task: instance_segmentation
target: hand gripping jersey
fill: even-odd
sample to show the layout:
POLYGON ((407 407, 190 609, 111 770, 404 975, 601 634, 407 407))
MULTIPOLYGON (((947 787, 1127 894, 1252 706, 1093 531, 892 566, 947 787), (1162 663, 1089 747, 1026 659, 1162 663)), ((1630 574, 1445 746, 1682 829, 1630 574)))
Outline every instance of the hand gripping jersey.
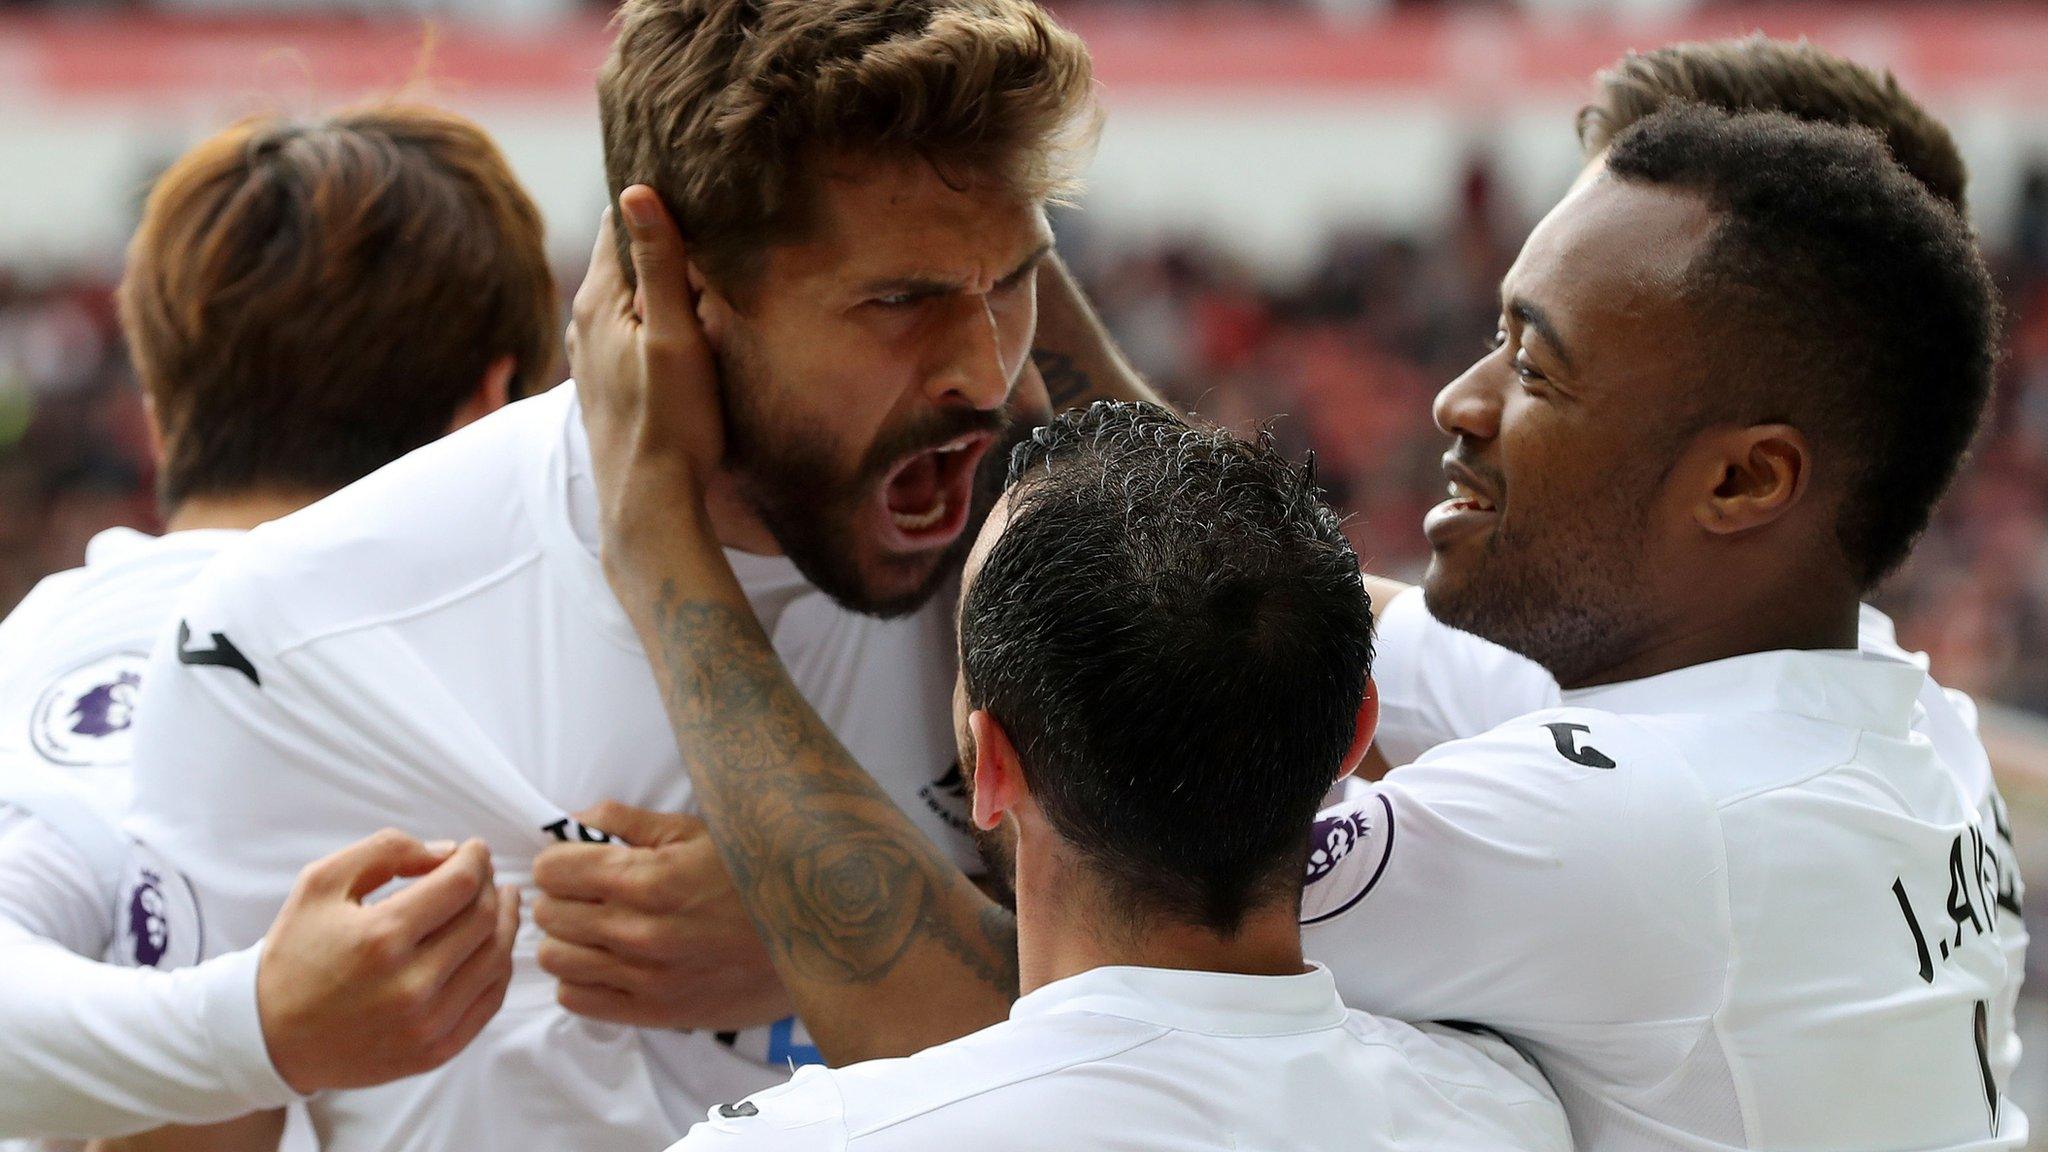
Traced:
POLYGON ((90 542, 86 566, 45 579, 0 626, 0 975, 0 1034, 7 1038, 7 1057, 0 1060, 0 1136, 79 1138, 120 1135, 168 1123, 213 1122, 295 1100, 270 1064, 256 1011, 254 949, 197 966, 204 928, 185 880, 147 845, 130 839, 116 827, 130 792, 129 744, 147 649, 173 610, 174 599, 207 560, 239 533, 186 532, 158 538, 113 528, 90 542))
MULTIPOLYGON (((137 744, 139 826, 194 883, 213 949, 246 945, 265 929, 304 863, 387 825, 426 839, 485 838, 503 882, 527 883, 534 855, 553 842, 602 836, 569 815, 606 799, 664 811, 689 810, 690 786, 638 639, 606 583, 594 548, 595 498, 574 388, 566 384, 433 443, 308 509, 254 531, 206 572, 155 660, 137 744)), ((794 1022, 742 1034, 729 1044, 709 1035, 631 1029, 575 1017, 556 1006, 554 981, 532 962, 539 932, 528 924, 516 949, 517 971, 503 1010, 459 1057, 439 1071, 375 1089, 322 1095, 309 1106, 327 1152, 550 1146, 641 1151, 669 1144, 708 1106, 778 1082, 816 1053, 794 1022)), ((973 862, 947 706, 954 674, 950 606, 942 596, 913 616, 885 622, 842 610, 803 580, 785 559, 732 554, 737 573, 793 680, 859 762, 963 868, 973 862)))
POLYGON ((1057 981, 1019 999, 1008 1021, 906 1059, 874 1061, 838 1070, 807 1068, 788 1084, 713 1110, 672 1152, 1039 1152, 1050 1149, 1115 1149, 1132 1152, 1238 1148, 1295 1152, 1567 1152, 1571 1145, 1563 1114, 1541 1076, 1499 1039, 1428 1026, 1419 1028, 1345 1009, 1326 970, 1272 977, 1109 966, 1057 981))
MULTIPOLYGON (((1381 722, 1374 742, 1391 765, 1406 764, 1440 743, 1481 734, 1522 714, 1559 705, 1562 696, 1556 682, 1536 663, 1467 632, 1444 625, 1429 612, 1420 589, 1411 589, 1388 603, 1379 623, 1374 671, 1381 704, 1381 722)), ((1966 694, 1945 688, 1927 676, 1920 684, 1912 730, 1926 737, 1960 782, 1997 871, 1995 903, 1999 939, 2006 952, 2009 983, 1993 1001, 1990 1025, 1991 1064, 1998 1086, 2007 1085, 2022 1051, 2014 1021, 2029 937, 2021 912, 2025 888, 2014 851, 2010 823, 1978 731, 1976 704, 1966 694)), ((1925 673, 1929 665, 1925 654, 1905 651, 1897 642, 1893 622, 1878 609, 1864 604, 1859 615, 1859 649, 1866 654, 1911 665, 1925 673)))
POLYGON ((2003 1099, 1996 1073, 2000 1005, 2014 980, 2001 939, 2001 865, 1955 770, 1914 726, 1926 677, 1913 663, 1856 653, 1775 651, 1724 660, 1629 683, 1564 693, 1562 705, 1513 719, 1482 735, 1439 746, 1318 821, 1303 913, 1309 954, 1330 965, 1349 1004, 1402 1018, 1467 1020, 1500 1030, 1534 1058, 1556 1088, 1581 1149, 1991 1149, 2024 1145, 2026 1118, 2003 1099))

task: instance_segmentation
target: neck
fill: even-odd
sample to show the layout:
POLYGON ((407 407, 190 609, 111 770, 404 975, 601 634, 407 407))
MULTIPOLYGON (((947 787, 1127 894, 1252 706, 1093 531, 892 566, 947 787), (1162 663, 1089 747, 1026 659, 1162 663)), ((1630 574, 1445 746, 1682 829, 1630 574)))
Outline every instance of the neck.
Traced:
POLYGON ((1306 970, 1295 901, 1281 901, 1249 912, 1236 933, 1226 936, 1202 927, 1149 916, 1134 917, 1128 900, 1117 897, 1079 866, 1045 861, 1034 867, 1018 859, 1017 911, 1020 992, 1028 993, 1047 984, 1103 966, 1133 966, 1254 975, 1298 975, 1306 970))
POLYGON ((1710 605, 1696 602, 1673 616, 1673 628, 1605 668, 1559 683, 1567 689, 1630 681, 1720 660, 1767 651, 1853 649, 1858 646, 1860 602, 1857 592, 1848 588, 1818 599, 1809 585, 1799 595, 1765 596, 1752 601, 1710 605))
POLYGON ((248 530, 268 521, 290 514, 320 499, 325 493, 250 492, 227 495, 214 495, 194 497, 181 502, 166 515, 165 530, 170 532, 204 529, 248 530))

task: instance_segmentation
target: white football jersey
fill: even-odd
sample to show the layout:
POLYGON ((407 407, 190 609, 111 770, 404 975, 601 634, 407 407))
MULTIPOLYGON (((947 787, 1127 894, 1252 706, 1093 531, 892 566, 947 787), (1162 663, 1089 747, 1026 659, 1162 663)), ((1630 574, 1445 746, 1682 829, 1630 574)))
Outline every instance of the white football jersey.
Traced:
MULTIPOLYGON (((1378 623, 1374 673, 1381 705, 1381 721, 1374 743, 1392 766, 1408 763, 1439 743, 1478 735, 1527 712, 1558 706, 1562 699, 1558 685, 1541 666, 1505 648, 1440 622, 1428 611, 1420 589, 1412 589, 1391 600, 1378 623)), ((2010 980, 1994 1002, 1990 1029, 1992 1064, 1997 1085, 2007 1086, 2022 1051, 2014 1021, 2030 938, 2022 915, 2024 884, 2014 850, 2009 819, 1978 732, 1976 704, 1965 694, 1942 687, 1929 676, 1920 684, 1912 729, 1927 738, 1963 786, 1997 870, 1996 914, 2010 980)), ((1873 606, 1862 605, 1859 620, 1859 650, 1928 671, 1927 656, 1900 647, 1892 620, 1873 606)))
POLYGON ((155 537, 116 527, 91 540, 85 566, 46 578, 0 625, 0 973, 0 1031, 10 1054, 0 1065, 0 1136, 114 1137, 169 1122, 208 1123, 295 1100, 270 1063, 255 1005, 255 951, 231 954, 196 968, 205 929, 186 881, 149 846, 129 839, 116 825, 131 793, 130 736, 148 648, 198 570, 240 532, 194 531, 155 537))
MULTIPOLYGON (((689 811, 691 787, 639 641, 607 584, 595 548, 596 501, 575 390, 567 384, 455 432, 305 510, 256 530, 208 569, 155 658, 138 743, 138 828, 193 880, 214 949, 247 945, 266 928, 303 863, 387 825, 426 839, 485 838, 503 882, 528 883, 533 857, 552 842, 601 836, 569 815, 607 799, 664 811, 689 811)), ((324 1094, 310 1106, 327 1152, 529 1145, 641 1151, 670 1144, 708 1106, 778 1082, 817 1054, 794 1021, 730 1037, 632 1029, 574 1017, 555 1004, 555 983, 532 960, 540 935, 529 923, 516 949, 517 971, 503 1011, 444 1069, 377 1089, 324 1094)), ((951 606, 941 594, 926 610, 888 622, 845 611, 807 583, 786 559, 732 553, 733 566, 794 682, 850 751, 925 832, 964 868, 975 864, 948 709, 954 673, 951 606)))
POLYGON ((1932 742, 1913 731, 1925 674, 1911 663, 1852 652, 1776 651, 1723 660, 1637 681, 1564 693, 1562 705, 1512 720, 1482 735, 1439 746, 1319 820, 1303 913, 1309 954, 1331 966, 1348 1003, 1405 1019, 1467 1020, 1500 1030, 1534 1058, 1556 1088, 1581 1149, 1984 1149, 2022 1146, 2026 1119, 2003 1098, 1993 1069, 1997 1006, 2011 984, 1999 915, 2001 869, 1971 800, 1932 742))
POLYGON ((1569 1152, 1571 1136, 1553 1093, 1526 1060, 1498 1038, 1428 1026, 1420 1028, 1346 1009, 1328 973, 1319 968, 1298 976, 1267 977, 1135 967, 1105 967, 1057 981, 1020 998, 1006 1022, 906 1059, 874 1061, 836 1070, 806 1068, 788 1084, 713 1110, 672 1152, 1039 1152, 1050 1149, 1168 1152, 1200 1148, 1319 1152, 1510 1152, 1569 1152))
POLYGON ((231 531, 188 531, 154 537, 123 527, 98 533, 88 544, 85 565, 44 578, 0 624, 0 786, 38 768, 85 796, 110 820, 118 820, 127 809, 131 785, 132 720, 149 651, 188 583, 219 550, 243 534, 231 531))

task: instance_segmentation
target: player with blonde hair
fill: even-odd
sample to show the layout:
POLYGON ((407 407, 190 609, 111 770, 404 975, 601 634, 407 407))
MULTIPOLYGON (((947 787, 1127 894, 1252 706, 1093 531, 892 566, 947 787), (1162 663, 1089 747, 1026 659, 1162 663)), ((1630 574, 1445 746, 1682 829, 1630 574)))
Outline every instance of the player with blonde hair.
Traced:
POLYGON ((219 947, 249 944, 279 907, 297 864, 364 830, 391 824, 423 837, 483 836, 503 875, 542 890, 506 1007, 470 1048, 440 1071, 382 1088, 325 1094, 310 1106, 331 1149, 358 1150, 536 1143, 644 1149, 670 1142, 709 1105, 768 1085, 819 1054, 795 1019, 847 984, 932 985, 957 975, 965 997, 1000 1006, 1015 992, 1015 957, 979 918, 877 916, 901 891, 971 889, 961 870, 974 862, 945 702, 954 667, 948 585, 991 496, 976 480, 1017 426, 1044 418, 1048 398, 1030 367, 1037 275, 1051 248, 1043 206, 1069 184, 1095 123, 1090 61, 1078 39, 1025 0, 634 0, 623 7, 598 90, 610 184, 648 183, 702 246, 702 257, 656 270, 692 300, 723 367, 725 450, 711 499, 720 539, 806 696, 884 785, 823 804, 762 788, 737 797, 763 811, 730 880, 686 811, 700 804, 716 832, 728 808, 699 795, 664 723, 653 674, 603 576, 590 451, 571 387, 516 404, 243 541, 211 567, 182 608, 194 644, 218 634, 249 670, 193 663, 162 647, 137 740, 142 829, 191 881, 219 947), (655 913, 679 900, 726 909, 727 941, 676 960, 726 982, 684 1017, 662 999, 675 955, 655 913), (780 982, 732 897, 818 908, 831 930, 766 940, 765 951, 786 963, 780 982), (921 829, 920 850, 905 856, 856 832, 879 811, 921 829))

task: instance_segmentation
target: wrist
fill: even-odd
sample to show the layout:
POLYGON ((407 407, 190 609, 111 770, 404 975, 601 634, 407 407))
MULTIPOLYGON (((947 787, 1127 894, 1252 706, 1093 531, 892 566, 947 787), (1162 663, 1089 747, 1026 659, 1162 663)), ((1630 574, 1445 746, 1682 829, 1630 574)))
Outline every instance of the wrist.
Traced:
POLYGON ((276 985, 284 978, 274 971, 274 965, 265 957, 260 944, 248 954, 253 958, 253 1022, 265 1058, 279 1085, 298 1097, 304 1097, 322 1088, 315 1070, 309 1066, 293 1040, 295 1030, 289 1012, 280 1007, 289 1001, 289 995, 276 985))
POLYGON ((601 520, 601 556, 606 573, 615 586, 636 586, 648 578, 658 578, 695 557, 719 551, 721 546, 708 506, 706 486, 687 461, 648 461, 636 467, 617 499, 609 503, 601 520))

